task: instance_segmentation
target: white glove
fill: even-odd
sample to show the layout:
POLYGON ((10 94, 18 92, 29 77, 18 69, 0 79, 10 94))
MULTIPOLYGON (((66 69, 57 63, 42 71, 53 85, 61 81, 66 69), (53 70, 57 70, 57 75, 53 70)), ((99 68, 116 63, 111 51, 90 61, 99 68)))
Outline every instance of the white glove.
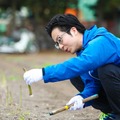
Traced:
POLYGON ((81 110, 83 108, 84 104, 82 101, 83 99, 84 98, 79 95, 78 95, 76 96, 75 96, 72 98, 70 100, 66 105, 68 105, 72 104, 74 105, 70 107, 70 110, 81 110))
POLYGON ((32 69, 30 70, 25 72, 23 76, 25 81, 26 81, 26 84, 33 84, 31 83, 36 82, 43 79, 43 76, 42 69, 32 69))

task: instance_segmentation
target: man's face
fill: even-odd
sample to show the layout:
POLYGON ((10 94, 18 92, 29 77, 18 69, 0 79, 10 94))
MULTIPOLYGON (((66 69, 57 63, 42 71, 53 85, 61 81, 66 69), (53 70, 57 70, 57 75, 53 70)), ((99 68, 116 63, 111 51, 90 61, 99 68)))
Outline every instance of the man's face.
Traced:
POLYGON ((70 34, 69 34, 66 32, 60 31, 59 28, 55 28, 53 29, 51 34, 52 38, 56 44, 58 48, 66 52, 73 54, 77 51, 81 49, 82 47, 83 35, 77 31, 78 30, 74 27, 73 26, 70 30, 70 34))

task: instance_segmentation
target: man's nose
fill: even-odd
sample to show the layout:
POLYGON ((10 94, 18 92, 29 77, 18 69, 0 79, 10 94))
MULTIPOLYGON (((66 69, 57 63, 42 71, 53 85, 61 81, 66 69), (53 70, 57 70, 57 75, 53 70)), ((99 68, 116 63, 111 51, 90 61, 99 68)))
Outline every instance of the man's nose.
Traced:
POLYGON ((63 46, 65 45, 59 44, 59 48, 62 49, 63 49, 63 46))

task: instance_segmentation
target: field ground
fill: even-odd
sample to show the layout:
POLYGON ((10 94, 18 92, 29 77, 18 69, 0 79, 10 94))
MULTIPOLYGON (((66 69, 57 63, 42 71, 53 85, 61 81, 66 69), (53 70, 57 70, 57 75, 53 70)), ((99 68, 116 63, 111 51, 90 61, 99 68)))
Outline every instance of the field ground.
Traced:
POLYGON ((64 81, 55 83, 48 83, 46 84, 41 81, 37 83, 32 84, 33 96, 29 96, 28 89, 28 88, 23 79, 23 68, 29 69, 32 68, 39 68, 43 67, 47 65, 55 64, 63 61, 66 60, 72 56, 69 54, 58 52, 51 51, 49 52, 43 52, 35 54, 0 54, 0 80, 0 120, 98 120, 98 118, 100 111, 98 111, 91 107, 86 108, 80 111, 66 111, 50 116, 49 113, 50 112, 65 105, 69 100, 72 97, 79 92, 70 84, 69 80, 64 81))

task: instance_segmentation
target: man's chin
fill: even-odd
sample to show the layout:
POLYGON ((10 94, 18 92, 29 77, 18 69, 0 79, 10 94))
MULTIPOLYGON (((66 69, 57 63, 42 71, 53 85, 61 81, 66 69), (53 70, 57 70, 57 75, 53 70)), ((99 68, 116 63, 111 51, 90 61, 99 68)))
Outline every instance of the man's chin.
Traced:
POLYGON ((75 51, 70 51, 69 53, 73 54, 77 53, 75 51))

